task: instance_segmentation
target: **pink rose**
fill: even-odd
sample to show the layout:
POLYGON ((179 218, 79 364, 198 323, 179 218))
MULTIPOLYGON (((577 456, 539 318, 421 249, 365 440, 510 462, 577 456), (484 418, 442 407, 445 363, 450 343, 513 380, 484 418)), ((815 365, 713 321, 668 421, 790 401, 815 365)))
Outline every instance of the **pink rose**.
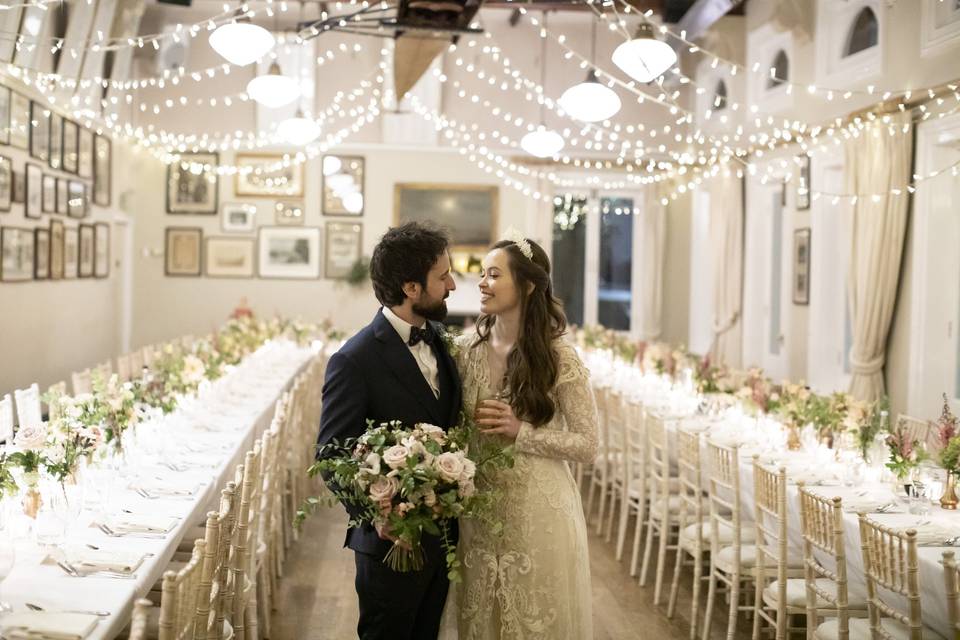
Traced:
POLYGON ((410 455, 408 448, 402 445, 395 445, 385 450, 382 457, 384 463, 388 465, 392 469, 396 469, 404 465, 408 456, 410 455))
POLYGON ((44 423, 37 425, 31 425, 21 426, 18 430, 14 441, 14 445, 19 448, 25 450, 35 450, 41 448, 45 443, 47 435, 47 427, 44 423))
POLYGON ((399 489, 399 482, 396 477, 389 477, 381 476, 372 482, 368 490, 368 494, 372 500, 379 503, 384 500, 392 499, 399 489))
POLYGON ((439 472, 441 477, 448 482, 458 482, 464 469, 464 458, 461 454, 449 452, 445 452, 438 456, 434 461, 434 466, 439 472))

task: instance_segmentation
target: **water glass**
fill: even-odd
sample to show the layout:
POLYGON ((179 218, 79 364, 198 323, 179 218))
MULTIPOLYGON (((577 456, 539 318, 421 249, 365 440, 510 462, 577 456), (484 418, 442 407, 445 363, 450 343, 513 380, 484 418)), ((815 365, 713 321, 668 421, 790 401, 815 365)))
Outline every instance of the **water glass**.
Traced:
POLYGON ((6 613, 12 612, 12 606, 3 600, 2 595, 2 584, 5 578, 12 572, 15 561, 15 552, 13 536, 10 527, 4 523, 0 523, 0 616, 6 613))
POLYGON ((931 507, 931 502, 928 487, 921 481, 915 480, 908 490, 908 510, 910 514, 924 516, 929 514, 931 507))

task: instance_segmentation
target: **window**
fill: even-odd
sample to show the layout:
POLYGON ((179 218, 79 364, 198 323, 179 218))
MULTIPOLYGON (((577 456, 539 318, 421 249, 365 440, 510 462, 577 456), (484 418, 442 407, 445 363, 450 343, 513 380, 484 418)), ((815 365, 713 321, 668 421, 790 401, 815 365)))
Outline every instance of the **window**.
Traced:
POLYGON ((630 320, 632 272, 633 202, 632 198, 618 198, 602 197, 600 201, 601 221, 599 263, 598 312, 598 320, 600 324, 611 329, 630 330, 630 320))
POLYGON ((565 312, 569 321, 582 326, 584 321, 584 285, 585 277, 586 219, 587 197, 570 194, 565 194, 554 197, 553 250, 554 262, 552 266, 555 295, 564 302, 565 312), (557 256, 563 256, 563 260, 557 260, 557 256))
POLYGON ((878 44, 878 22, 875 12, 869 7, 864 7, 857 15, 849 32, 846 45, 843 52, 844 57, 850 57, 862 51, 872 48, 878 44))
POLYGON ((779 355, 781 347, 781 305, 782 271, 783 210, 782 193, 778 190, 774 190, 771 195, 772 199, 771 250, 771 264, 769 299, 770 310, 769 317, 769 343, 768 347, 770 355, 779 355))
POLYGON ((782 85, 789 80, 789 61, 785 52, 782 49, 777 52, 771 67, 771 77, 768 78, 766 88, 772 89, 782 85))
POLYGON ((716 84, 715 94, 712 107, 716 111, 720 111, 726 108, 727 102, 727 88, 726 84, 722 79, 716 84))

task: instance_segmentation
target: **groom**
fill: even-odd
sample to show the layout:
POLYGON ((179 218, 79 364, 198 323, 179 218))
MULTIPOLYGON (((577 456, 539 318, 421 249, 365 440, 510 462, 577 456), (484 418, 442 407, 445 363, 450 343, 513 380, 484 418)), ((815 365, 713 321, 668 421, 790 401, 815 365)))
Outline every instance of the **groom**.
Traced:
MULTIPOLYGON (((447 429, 456 425, 461 407, 461 387, 456 367, 442 340, 442 322, 447 313, 445 300, 456 287, 451 275, 447 236, 435 227, 412 223, 389 229, 375 248, 369 265, 374 292, 382 307, 371 322, 329 359, 323 391, 323 405, 318 446, 364 434, 368 418, 378 424, 396 419, 408 426, 424 421, 447 429)), ((360 611, 358 634, 361 639, 436 640, 448 588, 446 565, 439 538, 425 534, 422 539, 426 559, 422 570, 403 573, 393 572, 382 560, 395 539, 389 529, 366 526, 348 529, 345 544, 355 552, 356 576, 355 582, 360 611)), ((345 505, 352 516, 357 514, 352 506, 345 505)))

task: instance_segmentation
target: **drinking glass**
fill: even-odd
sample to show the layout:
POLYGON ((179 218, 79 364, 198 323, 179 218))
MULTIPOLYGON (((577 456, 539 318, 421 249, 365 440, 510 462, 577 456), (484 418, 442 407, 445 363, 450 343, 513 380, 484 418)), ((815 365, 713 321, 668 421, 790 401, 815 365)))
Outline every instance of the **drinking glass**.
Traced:
MULTIPOLYGON (((6 518, 0 512, 0 589, 5 578, 12 572, 15 561, 14 539, 10 520, 6 518)), ((12 606, 3 600, 2 595, 2 590, 0 590, 0 616, 6 613, 12 612, 12 606)))

